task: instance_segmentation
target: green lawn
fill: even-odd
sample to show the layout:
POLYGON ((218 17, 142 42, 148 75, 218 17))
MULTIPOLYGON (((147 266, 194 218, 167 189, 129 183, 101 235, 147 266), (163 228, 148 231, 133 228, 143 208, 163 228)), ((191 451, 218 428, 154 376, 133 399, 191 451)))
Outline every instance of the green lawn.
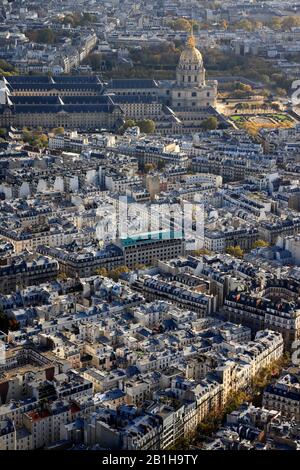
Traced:
POLYGON ((245 117, 244 117, 240 115, 233 115, 229 117, 231 118, 231 119, 236 122, 241 122, 245 121, 245 117))
POLYGON ((269 116, 281 122, 290 121, 291 121, 291 119, 288 115, 280 114, 273 114, 269 116))

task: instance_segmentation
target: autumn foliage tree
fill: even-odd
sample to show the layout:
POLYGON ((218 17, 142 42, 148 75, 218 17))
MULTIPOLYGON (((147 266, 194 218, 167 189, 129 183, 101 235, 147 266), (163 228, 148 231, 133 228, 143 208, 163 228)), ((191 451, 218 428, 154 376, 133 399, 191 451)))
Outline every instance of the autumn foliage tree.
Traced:
POLYGON ((253 245, 253 248, 261 248, 268 247, 269 245, 269 243, 264 240, 258 239, 260 240, 255 241, 253 245))
POLYGON ((230 246, 226 249, 226 253, 227 253, 233 256, 238 258, 242 258, 244 256, 244 252, 239 245, 235 246, 230 246))
POLYGON ((34 147, 44 148, 48 146, 48 139, 47 135, 42 132, 41 130, 37 130, 31 131, 25 128, 24 130, 23 128, 23 141, 34 147))
POLYGON ((112 278, 115 282, 117 282, 122 274, 130 271, 128 267, 126 266, 121 266, 119 267, 114 269, 108 272, 108 277, 112 278))

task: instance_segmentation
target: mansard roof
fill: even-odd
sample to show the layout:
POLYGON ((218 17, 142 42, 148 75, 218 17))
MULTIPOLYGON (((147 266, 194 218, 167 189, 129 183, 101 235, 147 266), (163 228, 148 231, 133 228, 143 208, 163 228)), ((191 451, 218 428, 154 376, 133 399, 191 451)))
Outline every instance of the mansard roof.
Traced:
POLYGON ((133 89, 147 89, 151 88, 155 89, 159 87, 158 82, 152 79, 112 79, 109 83, 108 88, 111 89, 126 89, 130 88, 133 89))

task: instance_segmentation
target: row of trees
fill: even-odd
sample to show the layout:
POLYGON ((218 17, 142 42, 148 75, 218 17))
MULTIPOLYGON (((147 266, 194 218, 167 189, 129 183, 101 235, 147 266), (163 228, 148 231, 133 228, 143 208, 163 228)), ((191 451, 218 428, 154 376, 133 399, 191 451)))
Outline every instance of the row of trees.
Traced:
POLYGON ((0 59, 0 75, 4 75, 7 76, 11 75, 16 74, 17 71, 14 66, 13 67, 10 63, 3 59, 0 59))
MULTIPOLYGON (((270 88, 272 88, 276 91, 284 90, 289 92, 291 87, 291 80, 286 79, 283 73, 270 64, 270 62, 261 57, 244 56, 236 55, 232 53, 228 54, 216 49, 210 49, 206 51, 204 49, 204 60, 207 71, 209 75, 224 75, 241 76, 260 82, 264 83, 270 88)), ((234 89, 235 84, 229 85, 230 89, 234 89)), ((268 94, 267 89, 265 94, 268 94)))
MULTIPOLYGON (((141 132, 146 134, 150 134, 155 132, 156 126, 155 122, 153 120, 147 119, 145 120, 137 121, 131 120, 127 120, 121 129, 123 132, 129 128, 137 126, 139 127, 141 132)), ((219 127, 219 123, 217 118, 214 116, 212 116, 202 121, 201 126, 202 130, 215 130, 219 127)))
MULTIPOLYGON (((300 18, 299 14, 294 16, 289 16, 283 17, 275 16, 266 21, 262 21, 252 18, 244 18, 238 21, 230 22, 224 18, 219 24, 219 27, 224 30, 235 31, 241 29, 249 32, 253 32, 261 29, 266 26, 276 31, 290 31, 294 28, 300 26, 300 18)), ((188 32, 193 30, 196 32, 200 30, 206 30, 211 27, 208 21, 206 23, 184 18, 176 18, 178 19, 168 21, 168 25, 175 31, 183 31, 188 32)))
POLYGON ((282 369, 287 367, 290 365, 291 361, 289 353, 286 352, 279 360, 273 362, 269 365, 259 371, 253 379, 251 383, 251 395, 255 405, 261 405, 261 399, 262 393, 265 387, 273 380, 279 377, 282 369))
POLYGON ((241 20, 231 23, 225 20, 220 23, 222 29, 234 31, 238 29, 241 29, 249 32, 253 32, 261 29, 266 26, 276 31, 291 31, 295 27, 300 27, 300 16, 298 15, 296 16, 291 16, 281 17, 273 16, 270 20, 266 21, 260 21, 255 19, 249 18, 244 18, 241 20))
POLYGON ((133 62, 135 66, 149 67, 154 66, 172 66, 176 67, 178 63, 180 55, 183 45, 181 44, 175 45, 177 44, 173 43, 165 43, 158 46, 152 45, 137 49, 138 48, 132 48, 130 51, 130 57, 133 62))
POLYGON ((31 42, 39 43, 44 44, 54 44, 57 40, 57 35, 52 29, 48 28, 44 28, 42 29, 32 30, 26 32, 26 35, 31 42))
MULTIPOLYGON (((235 246, 230 246, 226 249, 226 253, 227 253, 237 258, 243 258, 245 252, 244 251, 239 245, 235 246)), ((269 246, 269 243, 263 240, 259 239, 260 240, 255 241, 252 248, 254 249, 259 248, 264 248, 269 246)))
POLYGON ((204 28, 204 24, 201 23, 195 20, 183 18, 177 18, 177 19, 169 21, 168 20, 168 25, 175 31, 182 31, 189 32, 193 31, 195 32, 199 30, 200 29, 204 28))
POLYGON ((235 246, 230 246, 227 248, 226 249, 226 253, 231 255, 237 258, 243 258, 244 254, 244 252, 239 245, 235 246))
POLYGON ((130 271, 128 267, 126 266, 121 266, 112 270, 108 270, 105 268, 99 268, 101 269, 97 270, 97 274, 104 277, 107 277, 112 279, 116 282, 118 281, 121 275, 121 274, 126 273, 130 271))
MULTIPOLYGON (((282 17, 274 16, 269 20, 265 21, 261 21, 251 18, 244 18, 238 21, 231 23, 224 19, 220 23, 220 29, 234 31, 241 29, 248 32, 254 32, 260 30, 265 26, 269 27, 275 31, 292 31, 293 28, 300 26, 300 18, 299 14, 294 16, 290 16, 282 17)), ((198 26, 202 29, 207 29, 211 26, 208 24, 202 24, 198 26)))
POLYGON ((280 104, 276 102, 252 103, 254 104, 252 104, 247 102, 245 103, 239 103, 235 105, 235 109, 238 110, 261 110, 259 109, 265 110, 270 109, 270 108, 275 111, 280 111, 281 109, 280 104))
MULTIPOLYGON (((100 276, 107 277, 112 279, 116 282, 119 280, 122 274, 127 273, 131 271, 127 266, 121 266, 112 270, 108 270, 105 268, 101 268, 97 270, 96 274, 100 276)), ((136 270, 142 270, 146 268, 146 265, 142 264, 137 264, 131 269, 136 270)))
MULTIPOLYGON (((208 75, 230 75, 243 76, 250 79, 264 83, 268 87, 259 94, 270 94, 269 89, 272 89, 278 94, 282 95, 290 91, 291 83, 280 70, 271 65, 269 61, 261 57, 242 56, 231 53, 229 54, 217 49, 204 49, 203 53, 205 65, 208 75)), ((138 76, 142 78, 148 78, 152 76, 158 79, 174 79, 175 75, 175 70, 179 60, 180 54, 184 46, 181 42, 174 42, 174 43, 138 48, 132 48, 130 51, 130 57, 134 65, 133 68, 125 68, 122 71, 127 78, 138 76)), ((252 92, 251 87, 245 84, 243 88, 236 88, 234 82, 228 85, 229 89, 237 93, 237 98, 246 96, 252 92)), ((92 56, 90 64, 95 70, 100 67, 102 59, 99 55, 92 56)), ((113 72, 107 74, 113 76, 113 72)))
POLYGON ((225 422, 227 415, 237 409, 245 402, 253 402, 256 406, 261 406, 261 399, 264 388, 273 380, 279 377, 282 369, 288 366, 290 362, 289 354, 285 353, 281 359, 274 361, 268 366, 260 370, 257 375, 253 378, 248 391, 241 390, 232 393, 229 398, 225 406, 221 410, 210 413, 199 425, 197 430, 201 435, 210 436, 219 429, 220 426, 225 422))

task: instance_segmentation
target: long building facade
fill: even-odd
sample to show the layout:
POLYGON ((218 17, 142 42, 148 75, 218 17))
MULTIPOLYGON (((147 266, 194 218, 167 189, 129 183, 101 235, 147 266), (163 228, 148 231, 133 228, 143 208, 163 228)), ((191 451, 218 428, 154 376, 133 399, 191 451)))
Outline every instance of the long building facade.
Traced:
POLYGON ((176 81, 156 81, 152 79, 114 79, 105 84, 96 76, 19 76, 3 77, 0 81, 0 126, 21 128, 25 127, 50 129, 56 127, 86 131, 99 129, 116 130, 128 119, 142 120, 151 119, 155 120, 157 132, 163 133, 193 133, 200 129, 203 121, 208 117, 219 114, 215 109, 217 94, 217 81, 206 81, 202 55, 196 47, 194 38, 190 37, 181 55, 176 71, 176 81))

